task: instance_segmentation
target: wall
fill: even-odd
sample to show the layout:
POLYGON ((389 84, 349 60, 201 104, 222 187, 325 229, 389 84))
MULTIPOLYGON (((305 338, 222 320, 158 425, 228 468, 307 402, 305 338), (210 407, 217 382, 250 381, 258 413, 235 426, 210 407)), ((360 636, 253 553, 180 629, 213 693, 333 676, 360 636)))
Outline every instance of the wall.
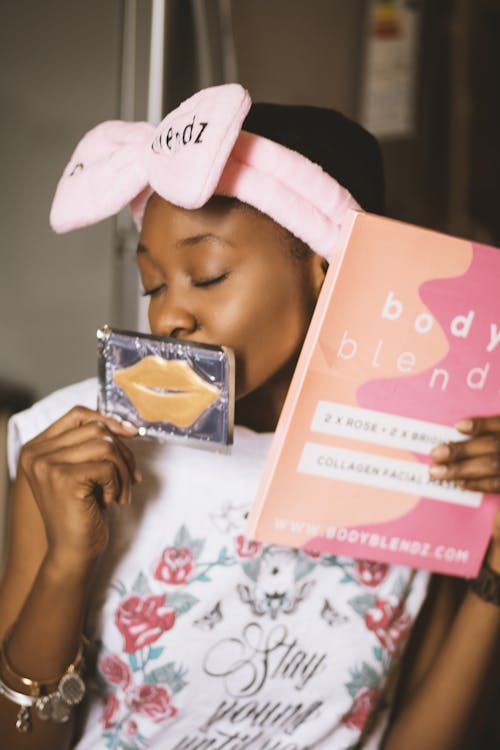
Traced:
POLYGON ((337 108, 353 118, 357 114, 358 84, 362 63, 362 44, 366 18, 367 2, 363 0, 308 0, 307 5, 301 0, 253 0, 250 4, 244 0, 233 0, 232 7, 238 75, 240 82, 247 86, 254 99, 282 103, 299 103, 337 108))
POLYGON ((122 3, 118 0, 87 0, 83 3, 76 0, 17 1, 2 4, 2 23, 0 27, 0 100, 2 104, 0 159, 2 170, 0 201, 1 230, 0 267, 0 377, 25 385, 38 396, 95 372, 95 328, 109 318, 111 310, 113 226, 111 221, 79 233, 58 237, 48 227, 48 211, 54 188, 76 142, 86 130, 100 120, 117 115, 122 3))

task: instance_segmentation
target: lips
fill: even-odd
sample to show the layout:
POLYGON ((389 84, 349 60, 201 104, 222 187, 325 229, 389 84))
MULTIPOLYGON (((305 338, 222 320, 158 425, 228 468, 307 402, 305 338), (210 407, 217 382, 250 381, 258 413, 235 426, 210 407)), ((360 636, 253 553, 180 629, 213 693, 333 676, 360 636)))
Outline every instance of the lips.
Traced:
POLYGON ((127 396, 141 417, 148 422, 166 422, 181 428, 189 427, 207 408, 217 401, 220 395, 220 389, 207 382, 194 371, 185 360, 167 360, 155 355, 150 355, 134 365, 115 372, 112 378, 127 396))

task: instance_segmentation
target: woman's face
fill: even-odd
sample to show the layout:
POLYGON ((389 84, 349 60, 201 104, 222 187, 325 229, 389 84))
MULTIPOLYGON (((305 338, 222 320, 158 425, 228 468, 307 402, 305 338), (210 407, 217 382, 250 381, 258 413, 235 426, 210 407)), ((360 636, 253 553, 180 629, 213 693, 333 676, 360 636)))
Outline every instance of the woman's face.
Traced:
POLYGON ((137 258, 144 291, 149 297, 149 320, 152 334, 172 336, 195 342, 229 346, 234 350, 236 362, 236 399, 246 396, 287 372, 289 378, 302 344, 323 278, 321 259, 317 254, 300 261, 292 256, 282 231, 271 219, 251 209, 217 197, 198 210, 187 210, 174 206, 155 194, 148 202, 144 218, 137 258))

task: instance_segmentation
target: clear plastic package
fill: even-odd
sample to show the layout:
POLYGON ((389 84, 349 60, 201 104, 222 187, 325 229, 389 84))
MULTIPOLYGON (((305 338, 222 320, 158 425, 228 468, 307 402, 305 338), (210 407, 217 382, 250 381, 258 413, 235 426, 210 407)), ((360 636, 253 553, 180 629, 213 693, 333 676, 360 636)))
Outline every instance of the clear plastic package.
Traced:
POLYGON ((140 435, 179 442, 185 442, 200 447, 222 449, 232 444, 234 416, 234 355, 230 348, 194 343, 168 337, 159 337, 135 332, 115 330, 106 325, 97 331, 98 349, 99 410, 131 423, 137 427, 140 435))

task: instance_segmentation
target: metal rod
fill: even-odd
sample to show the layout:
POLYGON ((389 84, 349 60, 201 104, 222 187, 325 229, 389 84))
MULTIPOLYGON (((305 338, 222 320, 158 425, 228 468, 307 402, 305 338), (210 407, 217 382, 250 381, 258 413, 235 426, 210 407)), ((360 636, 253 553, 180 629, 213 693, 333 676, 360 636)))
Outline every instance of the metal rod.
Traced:
POLYGON ((232 11, 232 0, 219 0, 219 14, 221 30, 221 37, 224 79, 225 82, 238 82, 238 70, 236 50, 234 35, 232 11))
POLYGON ((119 106, 120 114, 120 118, 126 120, 131 120, 135 119, 135 102, 136 80, 135 68, 136 64, 136 0, 125 0, 124 5, 124 10, 122 40, 122 53, 120 83, 120 101, 119 106))
MULTIPOLYGON (((164 60, 165 36, 165 18, 166 0, 152 0, 150 46, 147 115, 148 121, 157 124, 162 119, 163 111, 164 60)), ((149 331, 147 300, 138 294, 137 315, 137 327, 139 331, 149 331)))
MULTIPOLYGON (((134 253, 136 242, 136 235, 129 211, 121 211, 116 215, 113 260, 112 299, 111 320, 115 325, 124 326, 131 323, 131 317, 127 303, 131 290, 136 294, 140 293, 135 268, 131 263, 134 253)), ((123 4, 121 48, 121 61, 119 79, 119 117, 123 120, 135 120, 136 64, 137 0, 124 0, 123 4)))
POLYGON ((148 96, 147 117, 149 122, 157 123, 162 119, 163 107, 164 56, 165 34, 165 0, 152 0, 149 70, 148 96))

